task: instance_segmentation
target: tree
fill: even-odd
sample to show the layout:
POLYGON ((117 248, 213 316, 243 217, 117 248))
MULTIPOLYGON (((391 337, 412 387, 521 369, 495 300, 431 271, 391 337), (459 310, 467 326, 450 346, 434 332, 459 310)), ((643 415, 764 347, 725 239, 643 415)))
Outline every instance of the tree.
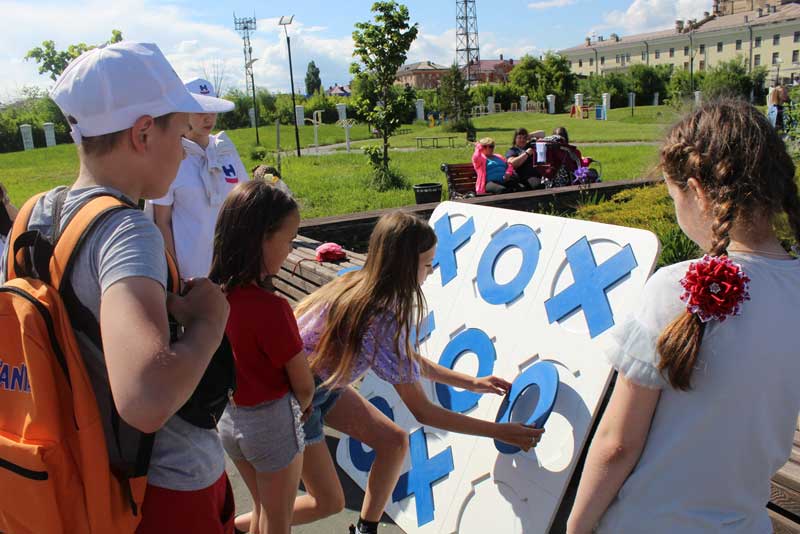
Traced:
POLYGON ((534 93, 538 86, 538 74, 541 68, 541 61, 527 54, 520 59, 511 71, 509 75, 509 82, 518 86, 527 92, 529 97, 534 97, 534 93))
POLYGON ((699 86, 703 93, 704 98, 712 99, 717 97, 726 96, 736 96, 748 99, 753 88, 753 80, 748 72, 744 61, 741 57, 729 61, 720 63, 708 71, 703 81, 699 86))
POLYGON ((543 101, 548 94, 554 94, 558 103, 562 106, 569 102, 577 87, 577 76, 571 72, 568 60, 563 56, 548 52, 543 59, 536 59, 529 55, 524 55, 509 74, 509 81, 514 85, 525 91, 528 96, 534 100, 543 101))
POLYGON ((226 66, 224 61, 221 57, 216 57, 207 64, 204 61, 203 68, 203 78, 211 82, 211 83, 214 88, 216 97, 220 97, 224 93, 223 88, 226 75, 226 66))
POLYGON ((439 87, 440 109, 445 115, 459 121, 466 115, 470 107, 471 101, 468 85, 460 68, 454 63, 446 73, 442 76, 439 87))
POLYGON ((406 102, 406 93, 393 91, 393 87, 399 68, 405 63, 408 51, 418 32, 418 24, 409 25, 409 15, 407 6, 397 4, 394 0, 376 2, 373 4, 374 22, 357 22, 353 34, 354 50, 352 55, 361 62, 351 64, 351 72, 359 81, 359 96, 354 99, 354 108, 371 124, 378 128, 383 140, 382 156, 376 152, 368 154, 375 171, 376 184, 380 189, 391 185, 391 174, 389 170, 388 139, 400 125, 405 111, 410 103, 406 102))
MULTIPOLYGON (((81 43, 71 45, 65 50, 59 51, 55 49, 55 42, 51 40, 42 41, 42 46, 34 48, 28 51, 23 59, 28 60, 34 60, 40 64, 38 70, 39 74, 49 73, 52 80, 55 81, 64 70, 72 59, 76 58, 84 52, 91 49, 96 48, 96 45, 88 45, 81 43)), ((110 44, 119 42, 124 39, 120 30, 113 29, 111 39, 106 43, 110 44)))
POLYGON ((322 84, 320 77, 320 71, 313 60, 309 62, 305 79, 306 95, 310 96, 315 94, 321 90, 322 84))

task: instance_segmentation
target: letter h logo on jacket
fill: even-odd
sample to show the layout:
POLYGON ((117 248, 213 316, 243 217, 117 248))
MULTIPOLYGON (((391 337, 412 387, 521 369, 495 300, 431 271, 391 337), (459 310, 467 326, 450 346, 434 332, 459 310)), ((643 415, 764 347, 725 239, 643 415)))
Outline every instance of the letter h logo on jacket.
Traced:
POLYGON ((226 166, 222 166, 222 169, 225 175, 225 180, 227 183, 234 184, 238 183, 238 177, 236 176, 236 172, 233 164, 231 164, 226 166))

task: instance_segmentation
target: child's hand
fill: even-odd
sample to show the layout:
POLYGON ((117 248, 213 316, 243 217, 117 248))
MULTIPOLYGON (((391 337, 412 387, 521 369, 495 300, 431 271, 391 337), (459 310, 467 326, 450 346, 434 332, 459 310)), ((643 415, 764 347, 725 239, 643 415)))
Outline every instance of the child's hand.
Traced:
POLYGON ((472 391, 478 393, 494 393, 500 395, 506 394, 511 389, 511 383, 499 377, 494 376, 476 377, 474 385, 469 389, 472 391))
POLYGON ((220 329, 220 336, 224 328, 228 317, 229 307, 226 297, 219 286, 204 278, 190 279, 185 285, 185 294, 181 297, 168 292, 167 299, 167 308, 170 314, 182 325, 188 329, 194 323, 202 322, 220 329))
POLYGON ((301 418, 301 422, 304 423, 309 419, 313 411, 313 406, 311 403, 303 412, 301 418))
POLYGON ((518 423, 504 423, 499 425, 500 430, 496 438, 504 442, 517 447, 526 452, 537 445, 545 429, 538 429, 531 426, 525 425, 518 423))

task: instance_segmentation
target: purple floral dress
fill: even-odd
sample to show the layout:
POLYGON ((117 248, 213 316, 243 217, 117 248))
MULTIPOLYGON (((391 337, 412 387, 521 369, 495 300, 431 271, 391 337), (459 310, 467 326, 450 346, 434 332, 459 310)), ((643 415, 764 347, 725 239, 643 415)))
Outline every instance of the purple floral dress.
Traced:
MULTIPOLYGON (((402 384, 418 382, 420 378, 419 365, 407 357, 404 340, 407 330, 403 328, 399 341, 399 352, 395 345, 395 335, 399 327, 395 314, 383 310, 376 312, 368 324, 354 368, 348 384, 355 383, 370 367, 379 378, 391 384, 402 384)), ((305 352, 313 354, 325 327, 328 305, 319 305, 298 319, 298 325, 305 352)), ((329 379, 329 374, 323 371, 317 374, 322 381, 329 379)))

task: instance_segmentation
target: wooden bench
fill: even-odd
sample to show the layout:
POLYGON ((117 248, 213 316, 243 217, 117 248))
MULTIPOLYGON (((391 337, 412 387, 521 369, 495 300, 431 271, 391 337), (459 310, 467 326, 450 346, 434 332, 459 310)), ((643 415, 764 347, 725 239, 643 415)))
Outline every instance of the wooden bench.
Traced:
POLYGON ((396 130, 394 134, 395 135, 404 135, 412 133, 410 128, 401 128, 397 130, 396 130))
POLYGON ((415 137, 417 148, 425 148, 426 141, 430 141, 432 148, 441 148, 439 143, 441 139, 447 140, 448 145, 451 149, 455 147, 455 139, 459 139, 459 136, 434 136, 428 137, 423 136, 423 137, 415 137))
POLYGON ((315 249, 322 243, 299 235, 294 242, 294 249, 283 264, 280 273, 272 280, 277 294, 286 298, 293 307, 301 300, 337 276, 342 269, 362 267, 366 260, 366 255, 347 250, 347 259, 335 262, 317 262, 315 249))
POLYGON ((440 168, 446 175, 448 187, 448 198, 451 199, 463 198, 468 195, 480 196, 492 193, 484 193, 481 195, 476 194, 476 184, 477 176, 472 163, 463 163, 453 164, 443 163, 440 168))
POLYGON ((800 418, 795 432, 792 450, 789 461, 776 473, 771 482, 771 494, 768 506, 776 534, 800 534, 800 418))

